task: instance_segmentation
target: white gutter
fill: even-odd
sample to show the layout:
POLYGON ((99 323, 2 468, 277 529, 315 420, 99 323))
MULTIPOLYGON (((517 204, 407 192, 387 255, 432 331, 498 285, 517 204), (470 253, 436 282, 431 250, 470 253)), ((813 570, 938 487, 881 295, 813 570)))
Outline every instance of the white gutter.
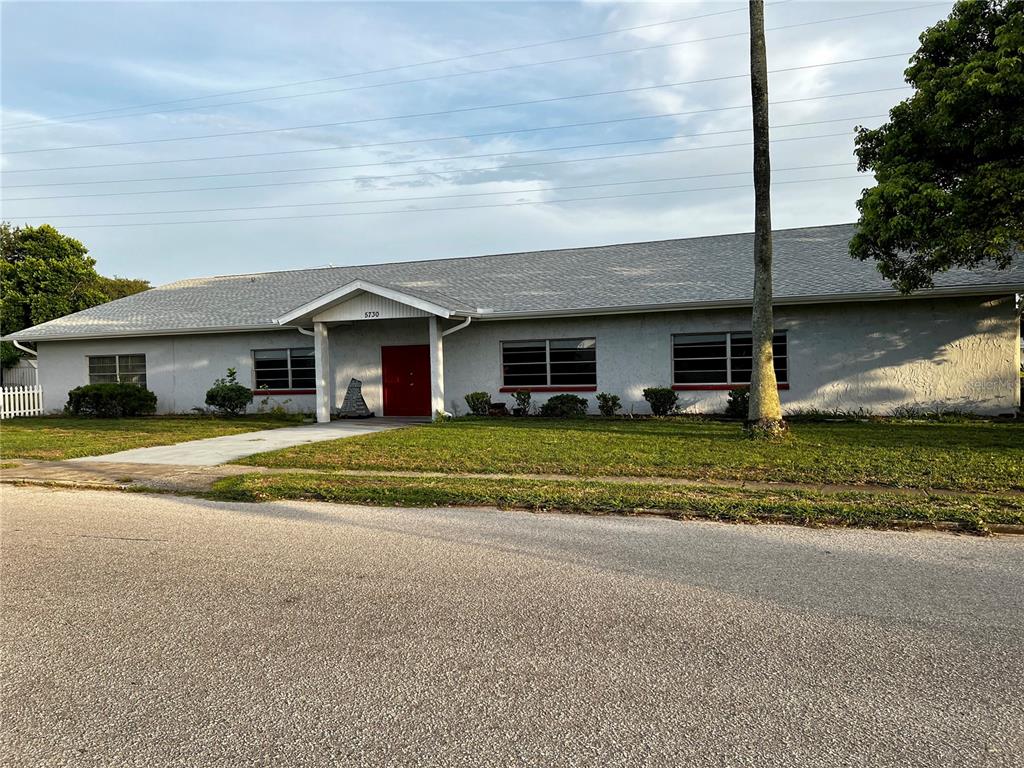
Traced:
POLYGON ((442 332, 442 337, 447 336, 463 329, 470 325, 472 320, 472 316, 467 316, 464 322, 446 330, 442 332))

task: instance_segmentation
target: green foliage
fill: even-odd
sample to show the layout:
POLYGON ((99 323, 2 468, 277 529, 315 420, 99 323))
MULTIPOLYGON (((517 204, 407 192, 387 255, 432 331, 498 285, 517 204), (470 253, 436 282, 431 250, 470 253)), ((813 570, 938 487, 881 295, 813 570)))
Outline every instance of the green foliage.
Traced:
POLYGON ((116 418, 141 416, 155 413, 158 398, 153 392, 139 385, 126 383, 102 383, 80 386, 70 391, 65 409, 66 414, 79 417, 116 418))
POLYGON ((237 383, 236 369, 228 368, 226 377, 215 380, 214 386, 207 391, 205 400, 206 404, 216 409, 220 414, 228 416, 238 416, 245 412, 247 406, 253 402, 253 393, 249 388, 237 383))
POLYGON ((473 415, 480 416, 487 416, 491 403, 490 395, 486 392, 473 392, 465 395, 465 400, 470 411, 473 415))
POLYGON ((605 417, 611 417, 615 416, 616 412, 621 409, 621 402, 619 396, 607 393, 597 393, 596 398, 600 414, 605 417))
POLYGON ((666 416, 673 410, 678 400, 678 394, 670 388, 666 387, 651 387, 643 390, 643 397, 649 404, 653 415, 658 416, 666 416))
POLYGON ((728 401, 725 412, 726 417, 745 419, 748 417, 749 409, 749 388, 743 387, 738 387, 729 391, 728 401))
POLYGON ((98 275, 96 285, 109 302, 148 290, 152 287, 148 280, 127 278, 117 276, 109 277, 98 275))
POLYGON ((20 352, 16 349, 12 343, 8 342, 0 342, 0 366, 6 369, 12 367, 17 363, 21 356, 20 352))
POLYGON ((513 396, 516 404, 513 411, 514 415, 527 416, 530 414, 532 406, 532 395, 530 391, 525 390, 514 392, 513 396))
MULTIPOLYGON (((8 334, 148 288, 148 281, 101 277, 95 270, 95 260, 88 256, 88 249, 77 240, 62 234, 49 224, 36 227, 13 227, 7 222, 0 224, 0 333, 8 334)), ((1 361, 7 367, 15 363, 21 354, 10 344, 4 341, 1 361)))
POLYGON ((587 399, 571 394, 559 394, 551 397, 540 407, 540 415, 549 418, 580 418, 586 416, 588 408, 587 399))
POLYGON ((874 131, 858 127, 856 142, 860 170, 874 172, 878 183, 864 192, 858 204, 861 216, 850 250, 854 258, 877 260, 880 272, 904 292, 931 286, 933 275, 951 267, 1009 266, 1014 251, 1024 239, 1024 0, 960 0, 947 19, 926 30, 904 76, 917 91, 890 111, 890 121, 874 131))

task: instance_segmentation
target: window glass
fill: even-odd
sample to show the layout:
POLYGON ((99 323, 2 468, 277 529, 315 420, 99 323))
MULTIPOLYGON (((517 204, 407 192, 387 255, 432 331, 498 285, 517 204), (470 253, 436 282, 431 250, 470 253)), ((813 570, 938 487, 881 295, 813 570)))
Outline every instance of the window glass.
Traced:
POLYGON ((93 384, 98 383, 117 383, 117 369, 115 356, 96 356, 88 358, 89 370, 89 383, 93 384))
POLYGON ((567 339, 550 341, 550 382, 552 386, 567 385, 596 385, 596 339, 567 339))
POLYGON ((88 357, 88 365, 89 383, 131 383, 146 387, 146 358, 144 354, 130 354, 126 355, 114 355, 92 356, 88 357))
POLYGON ((315 389, 315 361, 313 348, 290 349, 253 350, 254 383, 256 388, 281 389, 315 389))
POLYGON ((673 358, 674 384, 728 384, 728 336, 724 333, 719 334, 694 334, 678 335, 674 336, 673 358))
POLYGON ((596 386, 596 340, 592 338, 502 342, 503 385, 508 387, 553 386, 596 386))
POLYGON ((145 355, 139 354, 126 355, 118 356, 118 377, 121 383, 131 383, 146 387, 146 360, 145 355))
MULTIPOLYGON (((673 336, 673 382, 680 385, 695 384, 749 384, 751 377, 753 349, 751 333, 721 333, 717 334, 681 334, 673 336)), ((787 336, 785 330, 774 334, 773 343, 774 365, 778 382, 784 383, 788 382, 787 336)))

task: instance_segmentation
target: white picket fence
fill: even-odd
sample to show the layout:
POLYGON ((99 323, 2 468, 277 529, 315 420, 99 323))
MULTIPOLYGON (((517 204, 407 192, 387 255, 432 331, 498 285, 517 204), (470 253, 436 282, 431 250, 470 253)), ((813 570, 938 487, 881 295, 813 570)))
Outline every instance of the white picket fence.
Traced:
POLYGON ((21 416, 30 416, 43 414, 42 386, 38 385, 32 386, 17 386, 0 388, 0 419, 6 419, 21 416))

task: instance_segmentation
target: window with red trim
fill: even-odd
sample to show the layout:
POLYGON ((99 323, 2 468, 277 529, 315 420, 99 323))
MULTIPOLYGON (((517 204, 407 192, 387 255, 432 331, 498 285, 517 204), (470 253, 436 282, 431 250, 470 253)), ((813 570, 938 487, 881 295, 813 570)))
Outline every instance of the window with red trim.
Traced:
POLYGON ((315 366, 314 351, 312 347, 296 348, 253 350, 254 387, 258 389, 283 390, 315 389, 315 366))
MULTIPOLYGON (((722 333, 680 334, 673 335, 673 386, 725 385, 748 385, 751 379, 752 361, 752 337, 750 333, 740 332, 726 332, 722 333)), ((788 383, 788 348, 786 331, 777 331, 773 338, 773 354, 776 377, 779 384, 788 383)))
POLYGON ((501 342, 503 387, 569 387, 596 386, 596 339, 592 338, 515 341, 501 342))

